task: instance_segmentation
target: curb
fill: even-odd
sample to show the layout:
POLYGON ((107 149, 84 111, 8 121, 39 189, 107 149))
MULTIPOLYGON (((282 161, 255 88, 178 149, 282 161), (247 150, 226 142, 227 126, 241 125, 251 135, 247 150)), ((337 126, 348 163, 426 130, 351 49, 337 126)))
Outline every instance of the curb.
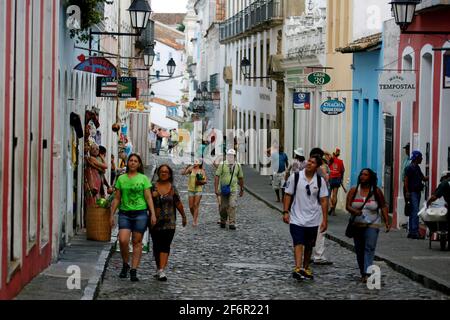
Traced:
MULTIPOLYGON (((391 260, 387 257, 376 252, 375 257, 375 261, 383 261, 390 267, 394 270, 406 276, 412 280, 421 284, 426 288, 436 290, 448 295, 450 295, 450 286, 442 283, 432 275, 426 273, 422 271, 418 271, 411 267, 395 262, 391 260)), ((337 243, 343 247, 353 252, 355 252, 354 245, 334 235, 328 231, 325 235, 326 238, 337 243)), ((264 203, 271 208, 282 213, 280 209, 264 199, 251 189, 245 186, 244 189, 250 194, 256 198, 264 203)))
POLYGON ((90 278, 87 286, 84 290, 83 297, 79 300, 95 300, 97 296, 100 285, 103 281, 107 266, 112 255, 114 251, 116 239, 112 239, 109 245, 109 250, 107 247, 102 251, 95 267, 95 275, 90 278))

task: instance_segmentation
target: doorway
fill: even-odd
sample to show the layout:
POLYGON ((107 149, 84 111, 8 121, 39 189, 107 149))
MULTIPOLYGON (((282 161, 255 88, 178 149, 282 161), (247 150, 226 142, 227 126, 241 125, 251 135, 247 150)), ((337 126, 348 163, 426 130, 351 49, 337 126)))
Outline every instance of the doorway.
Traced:
POLYGON ((393 182, 394 150, 394 117, 390 115, 385 115, 385 158, 384 181, 384 191, 385 197, 389 205, 389 212, 393 212, 393 205, 394 201, 393 194, 393 182))

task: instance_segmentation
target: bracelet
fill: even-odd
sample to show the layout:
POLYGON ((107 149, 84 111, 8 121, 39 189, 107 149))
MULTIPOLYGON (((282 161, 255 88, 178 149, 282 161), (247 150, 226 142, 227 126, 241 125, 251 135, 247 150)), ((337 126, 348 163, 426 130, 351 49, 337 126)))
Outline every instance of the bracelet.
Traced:
POLYGON ((284 216, 285 214, 289 214, 289 211, 283 211, 284 216))

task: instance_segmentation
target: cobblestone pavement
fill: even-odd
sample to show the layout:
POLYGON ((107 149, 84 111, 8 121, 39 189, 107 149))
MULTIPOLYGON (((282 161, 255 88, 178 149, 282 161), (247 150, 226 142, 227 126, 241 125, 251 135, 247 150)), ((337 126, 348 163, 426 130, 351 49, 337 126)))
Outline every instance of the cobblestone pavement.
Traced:
POLYGON ((221 229, 217 223, 219 217, 215 196, 213 192, 212 168, 207 168, 209 180, 202 202, 200 216, 200 225, 194 229, 187 203, 186 178, 179 175, 180 166, 176 166, 176 183, 181 193, 188 219, 188 227, 182 228, 179 220, 167 271, 168 282, 159 282, 153 278, 156 268, 151 254, 144 254, 139 272, 140 282, 132 284, 129 280, 118 278, 122 262, 119 253, 115 253, 111 259, 105 275, 104 281, 100 288, 98 299, 102 300, 106 299, 205 300, 225 299, 262 300, 346 299, 355 300, 392 299, 449 299, 450 297, 439 292, 428 289, 391 269, 384 262, 375 262, 382 269, 381 290, 369 290, 366 285, 359 282, 357 265, 354 253, 331 241, 327 241, 327 257, 335 263, 331 266, 314 266, 315 281, 298 282, 291 277, 293 262, 292 246, 288 226, 282 223, 280 214, 248 194, 239 200, 236 231, 221 229))

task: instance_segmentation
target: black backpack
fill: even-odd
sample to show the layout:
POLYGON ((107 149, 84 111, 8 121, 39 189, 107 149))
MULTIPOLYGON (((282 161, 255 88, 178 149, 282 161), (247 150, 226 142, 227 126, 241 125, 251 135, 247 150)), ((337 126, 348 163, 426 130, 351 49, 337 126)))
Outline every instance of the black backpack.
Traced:
MULTIPOLYGON (((299 180, 300 173, 296 171, 295 176, 294 192, 291 198, 291 202, 289 206, 289 211, 291 211, 291 209, 295 196, 296 196, 297 188, 299 180)), ((322 177, 320 176, 316 173, 317 179, 318 188, 317 199, 320 205, 320 192, 322 184, 322 177)))

